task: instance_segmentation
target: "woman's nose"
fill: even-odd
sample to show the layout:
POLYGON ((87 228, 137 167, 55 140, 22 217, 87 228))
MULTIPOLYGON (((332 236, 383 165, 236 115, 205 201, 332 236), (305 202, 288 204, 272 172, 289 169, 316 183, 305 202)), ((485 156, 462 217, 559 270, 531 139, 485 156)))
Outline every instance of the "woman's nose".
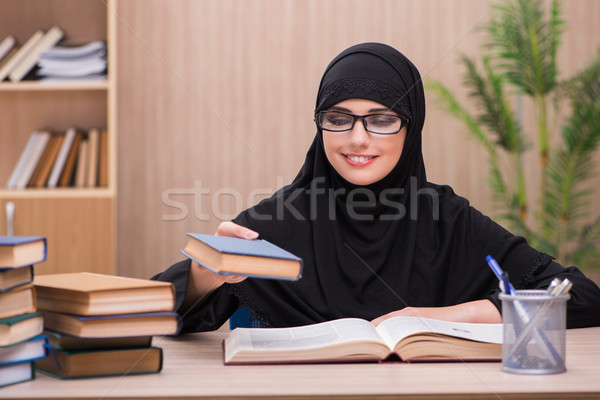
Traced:
POLYGON ((350 132, 350 139, 352 142, 352 146, 361 147, 368 146, 370 138, 369 134, 366 130, 362 119, 357 119, 354 126, 350 132))

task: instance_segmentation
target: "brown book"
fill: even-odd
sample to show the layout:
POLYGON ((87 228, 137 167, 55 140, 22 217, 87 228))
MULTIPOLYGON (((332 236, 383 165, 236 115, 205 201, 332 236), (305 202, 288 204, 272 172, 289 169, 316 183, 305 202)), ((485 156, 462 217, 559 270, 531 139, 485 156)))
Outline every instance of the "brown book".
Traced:
POLYGON ((7 346, 27 340, 42 333, 43 329, 43 318, 41 313, 28 313, 6 318, 0 319, 0 346, 7 346))
POLYGON ((238 328, 232 331, 224 343, 224 359, 226 364, 288 363, 357 362, 362 361, 380 362, 385 360, 410 362, 461 361, 500 361, 502 354, 502 324, 462 323, 403 316, 386 319, 376 327, 369 321, 356 318, 345 318, 311 325, 288 328, 238 328), (294 340, 290 338, 302 338, 302 340, 294 340))
POLYGON ((36 296, 32 285, 26 285, 4 292, 0 293, 0 318, 6 318, 28 313, 32 313, 36 311, 36 296))
POLYGON ((139 313, 157 311, 173 311, 175 299, 173 285, 169 282, 165 282, 108 275, 85 272, 35 276, 34 283, 36 288, 39 309, 81 315, 98 315, 139 313))
POLYGON ((88 133, 87 161, 87 165, 86 169, 87 175, 85 182, 87 187, 94 187, 98 186, 99 155, 100 135, 100 131, 96 128, 92 128, 88 133))
POLYGON ((29 180, 26 187, 36 187, 36 183, 40 178, 41 173, 45 168, 45 166, 55 146, 55 136, 49 133, 45 133, 48 135, 48 140, 46 145, 29 180))
POLYGON ((51 171, 56 160, 64 138, 64 134, 53 134, 48 145, 47 150, 40 163, 40 169, 37 177, 33 179, 32 187, 45 187, 47 183, 51 171))
POLYGON ((16 268, 41 262, 46 259, 46 239, 43 237, 31 236, 33 237, 23 236, 0 236, 0 269, 11 268, 16 268))
POLYGON ((150 348, 86 350, 73 351, 54 349, 60 368, 53 356, 34 361, 37 370, 50 375, 62 378, 76 378, 110 376, 119 376, 139 374, 156 373, 162 369, 162 349, 157 347, 150 348))
POLYGON ((32 282, 33 278, 33 266, 28 266, 17 268, 6 268, 0 269, 0 292, 8 291, 12 289, 32 282))
POLYGON ((58 185, 60 187, 67 187, 72 185, 75 170, 77 155, 79 148, 79 144, 83 137, 83 133, 77 130, 72 142, 67 155, 64 166, 61 173, 60 178, 58 185))
POLYGON ((181 253, 206 268, 216 273, 226 275, 241 275, 262 278, 296 280, 301 277, 303 264, 302 259, 265 240, 251 240, 232 237, 192 233, 187 233, 188 241, 181 253))
POLYGON ((44 325, 45 329, 83 338, 133 337, 142 336, 153 336, 174 335, 178 333, 180 328, 179 317, 175 312, 167 311, 126 314, 83 316, 42 310, 44 317, 44 325))
POLYGON ((87 163, 88 153, 88 147, 89 143, 87 138, 82 138, 79 143, 79 147, 77 157, 77 161, 75 171, 75 187, 82 188, 86 186, 87 173, 88 161, 87 163))
POLYGON ((98 179, 98 186, 104 187, 108 186, 108 133, 105 128, 100 130, 99 151, 99 156, 98 179))
POLYGON ((49 344, 54 348, 66 350, 102 349, 125 348, 131 348, 150 347, 152 342, 152 336, 117 337, 97 338, 83 338, 52 331, 44 331, 44 335, 48 337, 49 344))

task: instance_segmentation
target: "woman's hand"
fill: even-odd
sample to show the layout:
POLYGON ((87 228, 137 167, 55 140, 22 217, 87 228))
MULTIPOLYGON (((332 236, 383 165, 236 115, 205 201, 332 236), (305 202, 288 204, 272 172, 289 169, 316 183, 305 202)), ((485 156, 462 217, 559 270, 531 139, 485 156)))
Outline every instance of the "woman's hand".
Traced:
POLYGON ((406 307, 400 310, 394 311, 379 317, 371 321, 375 326, 387 319, 399 316, 407 316, 459 322, 480 323, 502 323, 501 314, 492 302, 488 300, 477 300, 456 305, 443 307, 406 307))
MULTIPOLYGON (((233 284, 241 282, 247 278, 246 276, 232 275, 222 275, 213 272, 194 261, 191 262, 189 277, 187 290, 183 305, 183 309, 187 309, 196 307, 204 302, 214 291, 225 283, 233 284)), ((215 234, 221 236, 226 236, 237 237, 247 239, 257 239, 258 233, 247 228, 229 221, 220 224, 215 234)))

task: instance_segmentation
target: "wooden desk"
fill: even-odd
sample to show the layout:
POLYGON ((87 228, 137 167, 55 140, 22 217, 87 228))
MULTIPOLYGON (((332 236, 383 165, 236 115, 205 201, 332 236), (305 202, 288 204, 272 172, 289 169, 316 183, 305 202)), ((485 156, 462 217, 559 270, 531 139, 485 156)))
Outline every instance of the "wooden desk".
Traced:
POLYGON ((508 399, 525 398, 548 399, 600 399, 600 327, 567 331, 567 373, 552 375, 518 375, 500 372, 501 363, 359 364, 223 366, 221 342, 228 332, 197 333, 176 338, 155 338, 155 345, 163 347, 165 359, 163 371, 159 374, 123 377, 71 380, 58 380, 38 373, 36 380, 0 389, 0 398, 23 399, 51 398, 56 399, 232 399, 244 398, 265 399, 400 399, 407 398, 430 399, 508 399))

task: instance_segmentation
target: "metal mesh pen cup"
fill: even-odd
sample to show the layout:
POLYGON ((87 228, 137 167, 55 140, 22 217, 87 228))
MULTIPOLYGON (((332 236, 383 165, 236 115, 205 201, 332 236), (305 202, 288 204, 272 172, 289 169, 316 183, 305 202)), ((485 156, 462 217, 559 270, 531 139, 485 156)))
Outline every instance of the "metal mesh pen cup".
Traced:
POLYGON ((502 302, 503 326, 502 370, 507 372, 523 374, 552 374, 566 371, 565 358, 566 314, 566 304, 571 295, 568 294, 553 296, 542 290, 518 290, 515 295, 499 294, 502 302))

